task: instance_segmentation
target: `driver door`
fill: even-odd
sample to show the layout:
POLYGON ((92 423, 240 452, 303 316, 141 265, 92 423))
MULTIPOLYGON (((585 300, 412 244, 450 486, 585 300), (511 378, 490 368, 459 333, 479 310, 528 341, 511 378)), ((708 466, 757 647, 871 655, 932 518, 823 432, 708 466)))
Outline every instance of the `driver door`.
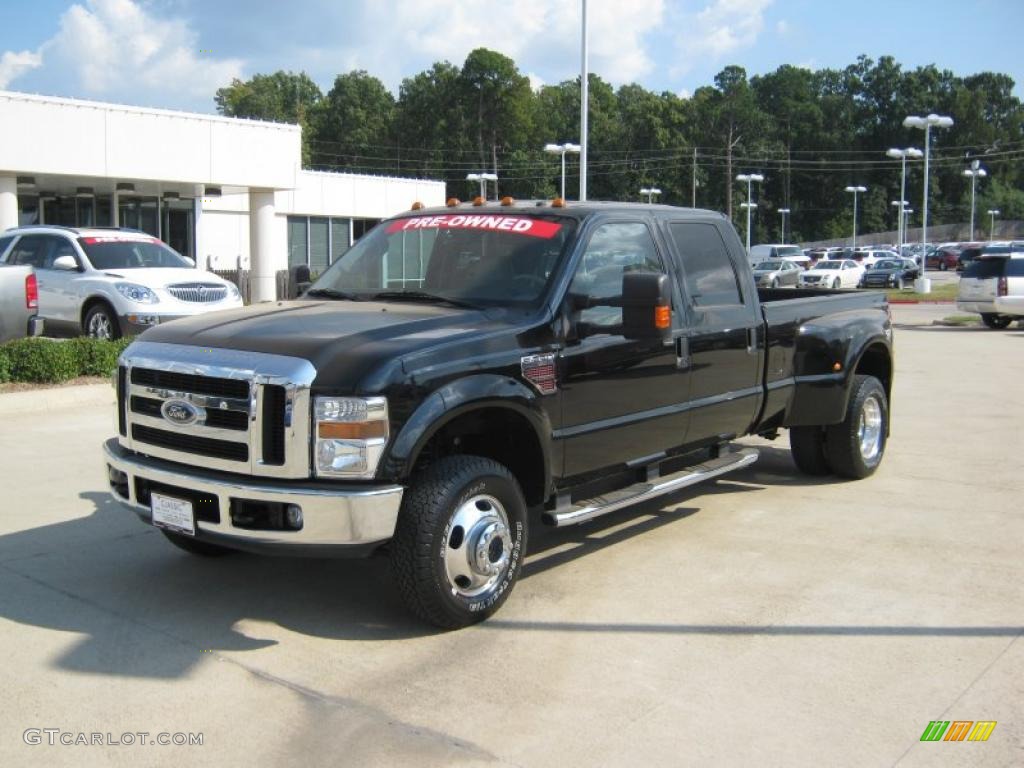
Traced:
MULTIPOLYGON (((562 427, 554 434, 564 445, 564 475, 569 477, 643 459, 684 443, 689 417, 684 407, 688 399, 689 374, 678 367, 674 345, 655 340, 629 340, 621 332, 622 308, 604 305, 578 309, 585 300, 622 298, 622 273, 629 270, 669 273, 647 223, 638 221, 609 221, 593 229, 575 272, 567 297, 572 329, 561 353, 562 387, 562 427)), ((673 329, 678 326, 678 294, 674 291, 673 329)))

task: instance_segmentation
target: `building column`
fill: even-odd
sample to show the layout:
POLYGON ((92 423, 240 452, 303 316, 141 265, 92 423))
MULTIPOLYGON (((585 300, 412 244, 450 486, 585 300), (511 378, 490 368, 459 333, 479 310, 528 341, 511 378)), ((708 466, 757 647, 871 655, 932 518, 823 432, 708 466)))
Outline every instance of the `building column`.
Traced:
POLYGON ((250 251, 250 294, 252 303, 276 300, 276 273, 273 249, 273 241, 275 214, 274 191, 265 189, 251 189, 249 193, 250 251))
POLYGON ((19 212, 17 192, 17 177, 13 175, 0 175, 0 234, 7 229, 19 226, 19 212))

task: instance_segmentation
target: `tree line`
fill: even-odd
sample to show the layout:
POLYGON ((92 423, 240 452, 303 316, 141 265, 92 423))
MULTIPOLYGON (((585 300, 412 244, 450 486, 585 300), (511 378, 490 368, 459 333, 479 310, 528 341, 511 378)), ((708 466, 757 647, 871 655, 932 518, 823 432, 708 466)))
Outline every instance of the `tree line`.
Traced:
MULTIPOLYGON (((970 217, 970 180, 962 174, 974 159, 989 173, 977 185, 978 230, 986 223, 985 210, 997 208, 1005 219, 1024 219, 1024 110, 1008 74, 985 72, 963 77, 931 65, 906 71, 889 55, 875 61, 863 55, 845 69, 810 69, 785 65, 770 73, 749 77, 741 66, 728 66, 688 98, 669 92, 656 93, 634 83, 615 88, 597 74, 590 74, 588 195, 591 199, 638 200, 641 186, 660 187, 662 203, 722 210, 739 224, 747 188, 734 180, 737 173, 760 172, 766 179, 755 187, 756 215, 753 242, 778 240, 782 207, 791 210, 787 239, 812 240, 847 236, 852 230, 852 198, 843 188, 861 184, 869 190, 859 197, 858 229, 864 233, 896 228, 901 163, 885 156, 887 148, 923 147, 924 133, 901 125, 906 115, 935 113, 953 116, 953 128, 932 130, 930 223, 963 222, 970 217)), ((467 172, 495 172, 500 179, 489 192, 521 198, 549 198, 559 194, 560 158, 543 151, 545 143, 579 142, 580 78, 534 89, 510 57, 482 48, 470 52, 460 68, 444 60, 402 81, 397 98, 374 76, 362 70, 339 74, 326 95, 307 74, 280 71, 233 82, 215 93, 216 108, 222 115, 298 123, 303 127, 303 164, 312 169, 443 179, 450 195, 466 200, 478 193, 478 184, 464 180, 467 172)), ((907 183, 913 226, 919 222, 923 174, 921 161, 909 161, 907 183)), ((567 155, 567 198, 578 195, 578 157, 567 155)))

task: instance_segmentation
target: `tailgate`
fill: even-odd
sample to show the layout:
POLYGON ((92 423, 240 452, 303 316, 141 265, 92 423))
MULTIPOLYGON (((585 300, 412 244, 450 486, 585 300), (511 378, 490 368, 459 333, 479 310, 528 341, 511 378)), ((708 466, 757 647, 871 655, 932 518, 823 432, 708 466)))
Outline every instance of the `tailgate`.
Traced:
POLYGON ((995 298, 997 286, 997 278, 983 278, 963 277, 960 281, 958 295, 958 299, 971 301, 976 300, 990 300, 995 298))

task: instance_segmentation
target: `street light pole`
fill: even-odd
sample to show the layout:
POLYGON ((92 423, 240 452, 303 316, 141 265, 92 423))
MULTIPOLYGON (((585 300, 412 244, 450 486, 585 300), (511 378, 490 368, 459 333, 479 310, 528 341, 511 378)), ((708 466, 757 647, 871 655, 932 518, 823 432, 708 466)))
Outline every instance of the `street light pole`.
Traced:
POLYGON ((995 217, 1000 214, 1000 210, 996 209, 989 209, 987 213, 990 217, 990 235, 989 242, 992 242, 994 235, 994 223, 995 217))
MULTIPOLYGON (((906 204, 906 161, 907 157, 916 158, 921 158, 923 154, 919 149, 911 147, 910 148, 902 149, 891 148, 886 152, 887 156, 901 160, 901 185, 900 200, 906 204)), ((899 224, 899 231, 898 236, 901 250, 904 241, 903 218, 901 214, 899 224)))
POLYGON ((786 244, 785 231, 786 220, 786 216, 790 213, 790 209, 786 208, 780 208, 778 211, 782 219, 781 224, 781 244, 786 244))
POLYGON ((856 249, 857 231, 857 206, 858 194, 868 191, 866 187, 858 185, 859 186, 849 186, 845 187, 845 191, 854 195, 853 201, 853 248, 856 249))
POLYGON ((751 209, 758 207, 752 200, 752 182, 763 182, 764 178, 762 174, 738 174, 735 180, 747 183, 747 202, 739 206, 746 209, 747 213, 746 222, 746 249, 749 257, 751 247, 751 209))
POLYGON ((580 165, 579 199, 582 203, 587 200, 588 126, 589 98, 588 51, 587 0, 582 0, 581 31, 581 120, 580 143, 581 148, 580 165))
POLYGON ((480 172, 482 173, 470 173, 466 175, 466 180, 473 181, 478 181, 480 185, 480 196, 486 201, 487 197, 486 188, 486 181, 498 181, 498 176, 494 173, 480 172))
POLYGON ((907 204, 907 200, 891 200, 891 205, 898 208, 897 214, 898 218, 897 224, 898 226, 897 249, 898 254, 902 256, 904 243, 903 236, 904 231, 903 227, 904 211, 907 204))
POLYGON ((975 186, 977 178, 983 178, 988 175, 985 170, 979 167, 981 162, 974 160, 971 165, 971 168, 963 170, 963 176, 971 178, 971 204, 970 227, 970 234, 968 239, 973 241, 975 234, 975 186))
POLYGON ((653 195, 661 195, 661 189, 652 187, 650 188, 645 188, 640 189, 639 191, 641 195, 647 195, 647 201, 650 205, 653 201, 653 195))
POLYGON ((919 285, 919 293, 930 293, 930 282, 926 277, 926 258, 929 188, 930 130, 932 126, 947 128, 953 126, 953 118, 946 116, 940 116, 933 113, 926 117, 908 116, 903 122, 904 127, 924 129, 925 133, 923 200, 922 217, 922 258, 919 285))
POLYGON ((567 142, 562 144, 557 144, 549 143, 545 145, 544 151, 553 154, 559 154, 561 157, 561 197, 564 202, 565 199, 565 176, 566 172, 565 159, 566 153, 581 153, 581 146, 567 142))

